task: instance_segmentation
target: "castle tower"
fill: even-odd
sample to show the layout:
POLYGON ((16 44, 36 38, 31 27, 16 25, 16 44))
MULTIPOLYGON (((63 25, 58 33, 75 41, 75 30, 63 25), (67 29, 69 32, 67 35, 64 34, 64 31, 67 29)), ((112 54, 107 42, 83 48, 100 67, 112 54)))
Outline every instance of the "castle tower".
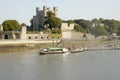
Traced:
POLYGON ((53 10, 54 13, 57 18, 58 15, 58 7, 54 7, 53 10))
POLYGON ((26 33, 27 29, 26 31, 26 26, 21 26, 21 34, 20 35, 22 40, 28 39, 26 37, 26 33))
POLYGON ((44 16, 45 18, 47 16, 47 12, 50 11, 51 11, 49 7, 45 6, 43 6, 44 16))
POLYGON ((39 15, 40 13, 40 8, 38 6, 36 9, 36 15, 39 15))

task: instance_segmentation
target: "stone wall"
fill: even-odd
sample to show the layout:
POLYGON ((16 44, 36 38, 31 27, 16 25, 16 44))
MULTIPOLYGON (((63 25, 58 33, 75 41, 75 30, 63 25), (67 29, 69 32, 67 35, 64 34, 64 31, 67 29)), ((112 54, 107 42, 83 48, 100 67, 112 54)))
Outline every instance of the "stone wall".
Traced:
POLYGON ((73 31, 65 31, 67 32, 62 32, 62 38, 67 39, 73 39, 76 40, 74 39, 79 40, 95 40, 95 36, 91 35, 92 34, 87 34, 73 31))
POLYGON ((47 34, 28 34, 26 35, 27 39, 28 40, 48 40, 49 38, 47 34))
POLYGON ((21 30, 20 35, 21 35, 20 39, 26 39, 26 33, 27 31, 26 26, 21 26, 21 30))
POLYGON ((63 23, 62 22, 61 27, 62 32, 67 31, 69 31, 74 30, 74 24, 70 23, 72 24, 65 23, 63 23))
POLYGON ((68 32, 62 32, 62 38, 65 39, 71 39, 72 38, 72 34, 71 31, 66 31, 68 32))

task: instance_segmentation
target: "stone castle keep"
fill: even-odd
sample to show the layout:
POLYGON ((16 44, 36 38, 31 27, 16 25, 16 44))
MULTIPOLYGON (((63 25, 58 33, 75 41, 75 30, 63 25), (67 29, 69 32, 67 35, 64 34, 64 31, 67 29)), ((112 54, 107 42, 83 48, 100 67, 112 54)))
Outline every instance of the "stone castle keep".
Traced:
POLYGON ((54 13, 57 18, 58 12, 58 8, 57 7, 53 7, 53 10, 52 10, 48 7, 47 6, 43 6, 43 10, 39 10, 41 9, 38 7, 36 9, 36 15, 32 17, 34 18, 31 19, 31 25, 32 23, 31 29, 32 31, 36 31, 41 30, 45 27, 44 25, 45 17, 47 16, 47 12, 50 11, 54 13))

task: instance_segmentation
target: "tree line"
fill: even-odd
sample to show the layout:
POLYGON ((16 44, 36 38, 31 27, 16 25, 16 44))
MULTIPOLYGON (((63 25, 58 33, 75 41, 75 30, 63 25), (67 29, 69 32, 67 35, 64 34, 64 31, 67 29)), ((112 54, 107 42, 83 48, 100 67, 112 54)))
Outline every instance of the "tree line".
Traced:
MULTIPOLYGON (((75 24, 75 30, 79 32, 88 33, 95 35, 96 37, 99 36, 107 35, 105 36, 110 35, 114 35, 112 34, 120 35, 120 21, 112 19, 105 19, 101 18, 99 19, 95 19, 89 20, 79 19, 71 20, 71 22, 74 22, 75 24)), ((69 19, 68 22, 70 22, 70 21, 69 19)))
MULTIPOLYGON (((74 30, 78 32, 87 33, 95 35, 96 37, 99 36, 104 36, 116 34, 116 35, 120 35, 120 21, 112 19, 102 19, 104 18, 96 19, 97 18, 90 20, 78 19, 70 20, 64 21, 66 20, 61 20, 61 19, 54 16, 54 13, 50 12, 48 12, 46 18, 45 16, 45 21, 44 23, 46 27, 45 26, 44 31, 53 33, 54 34, 58 34, 58 33, 60 34, 61 32, 60 25, 62 22, 73 23, 75 24, 74 30)), ((19 22, 16 20, 6 20, 2 23, 4 31, 20 30, 20 26, 19 22)), ((24 24, 20 24, 23 25, 27 25, 23 23, 24 24)))

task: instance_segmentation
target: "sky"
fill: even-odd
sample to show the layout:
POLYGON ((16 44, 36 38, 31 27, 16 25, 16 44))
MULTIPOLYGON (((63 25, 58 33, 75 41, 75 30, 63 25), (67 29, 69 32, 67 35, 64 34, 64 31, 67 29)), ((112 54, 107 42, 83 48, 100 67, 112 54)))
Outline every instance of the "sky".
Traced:
POLYGON ((58 17, 64 20, 77 19, 81 19, 90 20, 95 18, 100 19, 98 18, 111 19, 120 20, 120 0, 0 0, 0 24, 1 24, 6 20, 17 20, 20 24, 23 23, 27 23, 25 24, 30 25, 30 21, 36 13, 36 7, 40 7, 41 10, 43 10, 43 6, 47 6, 51 8, 51 9, 55 6, 59 7, 58 8, 59 14, 58 12, 58 17))

